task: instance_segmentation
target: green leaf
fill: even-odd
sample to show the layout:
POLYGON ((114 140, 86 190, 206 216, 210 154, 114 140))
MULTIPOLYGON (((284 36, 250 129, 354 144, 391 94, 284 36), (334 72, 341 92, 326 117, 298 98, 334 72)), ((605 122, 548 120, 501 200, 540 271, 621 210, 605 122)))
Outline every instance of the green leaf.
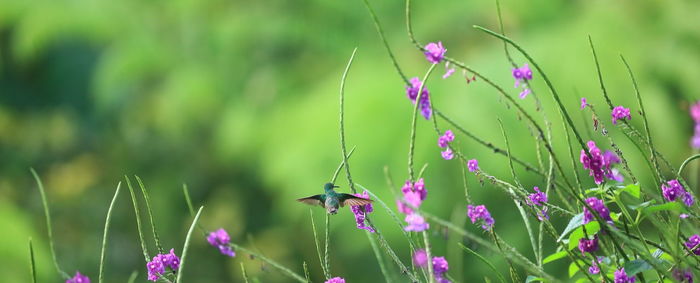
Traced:
POLYGON ((583 225, 583 212, 572 217, 567 226, 560 236, 557 240, 558 242, 562 240, 567 234, 576 228, 582 225, 583 225))
POLYGON ((544 264, 566 257, 567 253, 567 251, 559 251, 561 252, 557 252, 548 256, 543 260, 543 264, 544 264))
POLYGON ((539 281, 543 282, 544 280, 544 278, 538 277, 536 277, 532 275, 528 275, 526 279, 525 283, 535 282, 539 281))
POLYGON ((640 188, 639 184, 632 184, 628 185, 617 191, 620 193, 625 192, 638 199, 640 198, 640 188))
POLYGON ((646 216, 660 211, 680 211, 682 207, 681 207, 680 203, 676 202, 668 202, 663 204, 655 205, 648 207, 642 209, 642 214, 646 216))
POLYGON ((628 205, 629 208, 634 210, 638 210, 638 209, 642 208, 642 209, 647 207, 657 202, 655 201, 657 200, 652 200, 645 202, 635 205, 628 205))
POLYGON ((600 230, 600 226, 598 222, 596 221, 591 221, 583 226, 578 228, 573 232, 571 234, 569 238, 569 241, 568 246, 569 250, 576 248, 580 239, 585 237, 584 230, 584 226, 586 231, 589 236, 593 235, 599 231, 600 230))
MULTIPOLYGON (((573 263, 570 263, 568 270, 569 277, 571 278, 580 270, 578 266, 577 266, 575 262, 571 262, 573 263)), ((580 264, 579 265, 583 266, 585 265, 583 261, 579 260, 576 261, 580 264)))

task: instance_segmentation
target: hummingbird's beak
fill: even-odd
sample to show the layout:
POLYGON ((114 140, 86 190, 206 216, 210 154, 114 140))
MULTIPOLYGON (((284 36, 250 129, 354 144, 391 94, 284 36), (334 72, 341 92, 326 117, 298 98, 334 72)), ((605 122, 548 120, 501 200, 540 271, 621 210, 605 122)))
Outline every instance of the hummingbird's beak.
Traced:
POLYGON ((339 188, 339 186, 334 185, 331 187, 335 188, 339 188))

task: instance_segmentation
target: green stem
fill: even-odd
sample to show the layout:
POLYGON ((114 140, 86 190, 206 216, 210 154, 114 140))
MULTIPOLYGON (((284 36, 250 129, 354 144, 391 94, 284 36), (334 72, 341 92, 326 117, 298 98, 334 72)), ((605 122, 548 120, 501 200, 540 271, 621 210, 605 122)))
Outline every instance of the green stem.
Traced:
POLYGON ((422 95, 422 92, 425 87, 427 80, 429 76, 432 72, 437 64, 432 64, 424 76, 420 86, 418 92, 415 102, 411 125, 411 131, 409 149, 408 163, 409 179, 412 181, 414 181, 413 159, 414 155, 415 142, 416 132, 416 124, 418 108, 420 107, 422 95))
POLYGON ((385 264, 378 247, 376 241, 372 235, 369 231, 365 231, 373 251, 376 257, 381 271, 384 277, 385 281, 389 283, 392 282, 389 272, 385 264))
POLYGON ((382 41, 395 68, 402 79, 406 84, 409 84, 409 81, 405 75, 401 70, 395 57, 389 46, 388 42, 385 37, 383 30, 375 13, 373 9, 367 0, 363 0, 364 4, 371 16, 376 29, 382 41))
POLYGON ((344 89, 347 75, 351 66, 357 50, 357 48, 355 48, 352 53, 352 54, 344 71, 341 79, 340 90, 340 140, 344 166, 346 171, 346 175, 348 180, 349 186, 354 195, 357 192, 352 181, 350 171, 350 167, 348 161, 348 156, 345 144, 344 121, 344 89))
POLYGON ((696 159, 700 158, 700 154, 696 154, 691 156, 685 160, 684 160, 679 169, 677 175, 679 175, 680 176, 683 170, 688 164, 690 162, 696 159))
POLYGON ((29 237, 28 245, 29 245, 30 265, 30 275, 31 273, 32 282, 35 283, 37 282, 36 275, 36 270, 34 252, 32 243, 32 239, 30 238, 29 237))
POLYGON ((103 282, 103 278, 104 262, 106 252, 107 240, 108 232, 111 219, 111 216, 113 208, 119 193, 120 192, 121 182, 119 182, 116 191, 110 204, 107 213, 104 230, 103 237, 101 253, 100 260, 99 271, 98 282, 103 282))
POLYGON ((325 214, 326 218, 325 225, 325 258, 324 256, 325 269, 327 273, 326 275, 326 279, 330 279, 330 273, 331 275, 330 266, 330 257, 329 253, 330 239, 329 233, 330 227, 330 223, 329 225, 330 218, 329 214, 325 214))
POLYGON ((203 206, 201 206, 198 211, 194 218, 192 223, 188 231, 183 248, 182 255, 180 260, 180 264, 177 275, 176 282, 176 283, 180 283, 182 279, 181 280, 182 276, 183 272, 182 272, 186 262, 188 249, 189 247, 192 234, 195 228, 200 216, 203 209, 203 206))
POLYGON ((478 253, 465 246, 461 243, 457 244, 464 249, 466 251, 475 256, 481 261, 488 265, 493 272, 495 274, 496 274, 500 281, 500 282, 505 283, 506 281, 502 274, 496 268, 492 263, 478 253))
MULTIPOLYGON (((344 158, 341 162, 341 164, 337 167, 331 180, 330 183, 335 183, 335 182, 340 171, 345 164, 345 160, 344 158)), ((349 152, 347 158, 349 159, 352 155, 356 147, 354 145, 353 147, 349 152)))
POLYGON ((279 270, 284 274, 293 279, 299 282, 308 282, 305 278, 276 262, 266 257, 261 254, 248 249, 231 242, 229 245, 236 249, 244 252, 269 264, 275 268, 279 270))
POLYGON ((313 209, 309 209, 313 233, 317 252, 322 270, 324 275, 327 279, 330 278, 330 275, 327 270, 326 270, 324 261, 322 256, 321 255, 321 251, 316 228, 313 216, 313 209))

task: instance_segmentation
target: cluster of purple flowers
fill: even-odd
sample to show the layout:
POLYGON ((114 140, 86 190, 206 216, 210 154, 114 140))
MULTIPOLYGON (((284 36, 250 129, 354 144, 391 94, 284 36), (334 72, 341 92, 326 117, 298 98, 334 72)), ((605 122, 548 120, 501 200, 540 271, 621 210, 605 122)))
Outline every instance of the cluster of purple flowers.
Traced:
POLYGON ((687 206, 692 206, 694 203, 694 199, 691 193, 685 190, 678 180, 674 179, 667 182, 661 185, 662 191, 663 196, 667 201, 672 202, 678 199, 682 199, 683 203, 687 206))
POLYGON ((622 106, 618 106, 614 107, 611 113, 612 119, 612 123, 616 125, 618 120, 631 120, 631 118, 630 109, 622 106))
POLYGON ((430 103, 429 92, 426 86, 421 90, 422 83, 418 77, 415 77, 410 79, 411 86, 406 86, 406 90, 408 98, 410 99, 413 104, 415 104, 418 97, 418 92, 421 91, 420 99, 419 104, 421 112, 425 119, 429 120, 432 114, 432 111, 430 103))
POLYGON ((325 281, 324 283, 345 283, 345 279, 341 277, 333 277, 335 278, 331 278, 325 281))
POLYGON ((530 194, 526 203, 531 206, 538 206, 542 207, 537 211, 538 220, 542 221, 545 219, 549 219, 548 212, 547 214, 548 209, 545 205, 548 199, 546 193, 540 191, 538 187, 534 187, 535 193, 530 194))
POLYGON ((700 235, 696 234, 688 238, 690 239, 686 242, 685 241, 685 246, 696 255, 700 255, 700 235))
MULTIPOLYGON (((594 210, 598 213, 601 218, 606 221, 611 222, 612 220, 610 216, 610 210, 605 206, 603 201, 595 197, 591 197, 586 199, 586 203, 594 210)), ((588 223, 591 221, 595 220, 595 216, 592 212, 588 210, 588 208, 584 206, 583 210, 584 216, 584 224, 588 223)))
POLYGON ((230 257, 235 257, 235 253, 229 245, 230 241, 230 237, 226 231, 222 228, 221 228, 213 232, 210 232, 207 237, 207 241, 213 246, 218 248, 221 253, 230 257))
MULTIPOLYGON (((432 257, 433 269, 433 274, 437 282, 442 283, 447 283, 451 282, 443 275, 448 271, 449 267, 448 263, 444 257, 432 257)), ((412 259, 414 264, 419 267, 425 268, 428 264, 428 257, 426 251, 423 249, 419 249, 414 252, 412 259)))
POLYGON ((588 253, 592 253, 598 250, 598 238, 596 234, 593 238, 594 239, 581 238, 579 241, 578 247, 582 254, 588 253))
POLYGON ((525 63, 522 67, 518 68, 514 68, 512 71, 512 75, 515 80, 515 88, 522 86, 523 90, 520 92, 519 97, 523 99, 530 93, 530 89, 527 83, 528 81, 532 80, 532 72, 527 63, 525 63))
POLYGON ((614 283, 633 283, 636 281, 636 277, 633 276, 631 277, 628 276, 624 268, 620 268, 614 272, 614 283))
POLYGON ((408 179, 401 190, 404 196, 403 201, 397 199, 397 204, 399 212, 406 214, 405 220, 408 224, 403 230, 417 232, 427 230, 429 225, 422 216, 413 210, 415 208, 419 208, 423 201, 427 196, 427 191, 425 188, 424 181, 421 177, 417 182, 413 183, 408 179))
MULTIPOLYGON (((357 228, 366 230, 372 233, 376 232, 372 227, 365 224, 366 215, 373 211, 373 207, 371 203, 364 205, 352 206, 350 207, 355 217, 357 228)), ((367 191, 364 190, 362 194, 355 194, 355 196, 367 199, 369 199, 369 195, 367 191)))
POLYGON ((467 205, 467 214, 473 224, 480 220, 482 221, 482 229, 486 230, 490 230, 493 226, 495 224, 495 220, 491 216, 489 212, 484 205, 479 205, 475 206, 471 205, 467 205))
POLYGON ((580 155, 580 161, 585 169, 589 170, 589 175, 594 177, 595 184, 601 184, 606 177, 611 180, 622 181, 623 178, 617 170, 611 170, 611 165, 620 163, 620 160, 615 153, 606 150, 604 155, 596 145, 594 141, 588 141, 587 145, 588 149, 588 155, 582 148, 580 155))
POLYGON ((77 270, 75 276, 65 281, 67 283, 89 283, 91 282, 89 278, 78 271, 77 270))
POLYGON ((452 131, 450 130, 446 130, 444 134, 438 138, 438 145, 440 148, 444 148, 445 150, 441 152, 442 157, 446 160, 450 160, 453 159, 454 155, 452 151, 449 146, 449 143, 453 141, 455 137, 452 131))
POLYGON ((693 148, 700 149, 700 101, 697 102, 690 107, 691 118, 692 117, 695 123, 694 130, 694 134, 691 140, 691 145, 693 148))
POLYGON ((174 272, 178 270, 180 263, 180 259, 175 254, 172 248, 168 254, 159 254, 153 257, 152 261, 148 262, 146 266, 148 271, 148 280, 156 282, 160 276, 165 273, 166 268, 170 268, 174 272))

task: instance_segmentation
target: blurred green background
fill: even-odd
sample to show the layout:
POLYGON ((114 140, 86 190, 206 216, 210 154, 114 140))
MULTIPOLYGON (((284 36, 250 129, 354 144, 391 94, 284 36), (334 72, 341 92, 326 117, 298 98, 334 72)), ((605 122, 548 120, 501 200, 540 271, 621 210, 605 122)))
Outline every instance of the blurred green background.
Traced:
MULTIPOLYGON (((205 205, 202 221, 208 228, 226 227, 235 242, 254 249, 300 273, 306 260, 314 280, 322 279, 309 219, 309 208, 293 199, 319 193, 341 159, 338 128, 338 90, 341 73, 354 46, 359 50, 346 85, 346 143, 358 147, 350 162, 354 179, 393 205, 382 171, 388 165, 396 185, 407 179, 406 165, 411 105, 361 1, 300 1, 175 0, 171 1, 5 0, 0 2, 0 227, 5 227, 0 242, 0 273, 7 282, 29 282, 27 238, 34 238, 40 282, 56 282, 59 278, 52 268, 40 198, 28 168, 34 167, 44 180, 52 211, 56 248, 61 266, 72 275, 76 269, 96 280, 104 219, 111 196, 124 175, 140 175, 150 192, 163 245, 180 251, 190 220, 180 187, 187 183, 195 203, 205 205)), ((643 185, 650 184, 649 171, 636 150, 611 126, 600 91, 586 36, 591 35, 596 45, 607 86, 615 104, 632 107, 633 124, 641 127, 632 86, 618 54, 624 53, 636 74, 647 108, 653 135, 661 151, 677 166, 690 153, 689 142, 693 126, 687 110, 690 102, 699 98, 700 56, 699 1, 602 1, 502 1, 506 32, 531 53, 551 78, 582 131, 591 115, 578 113, 580 96, 594 104, 629 158, 643 185)), ((471 28, 475 24, 497 29, 495 1, 417 1, 413 2, 413 27, 419 42, 442 41, 450 56, 461 59, 517 96, 501 42, 471 28)), ((445 80, 439 79, 440 67, 428 83, 434 105, 475 134, 502 147, 503 143, 496 118, 503 119, 515 154, 535 165, 534 141, 525 123, 481 80, 467 85, 460 72, 445 80)), ((416 165, 429 164, 425 176, 429 196, 423 208, 479 234, 480 228, 467 222, 458 160, 442 161, 430 124, 419 118, 416 165)), ((381 274, 364 232, 355 228, 353 216, 346 208, 332 220, 332 273, 360 283, 380 280, 381 274)), ((225 258, 196 233, 185 278, 197 282, 241 282, 239 261, 244 263, 250 275, 268 283, 288 281, 272 268, 241 253, 234 259, 225 258)), ((124 189, 115 208, 108 247, 106 277, 108 282, 124 282, 134 269, 145 282, 145 266, 139 249, 132 205, 124 189)), ((372 1, 402 68, 410 76, 422 76, 429 66, 422 54, 411 45, 405 32, 404 1, 372 1)), ((474 201, 490 207, 499 233, 527 256, 533 257, 522 222, 512 202, 498 190, 468 177, 474 201)), ((448 256, 451 277, 464 282, 482 281, 490 272, 485 265, 458 249, 456 237, 434 223, 430 231, 434 254, 448 256)), ((458 134, 456 143, 467 156, 479 159, 482 170, 509 180, 507 160, 458 134)), ((532 84, 554 126, 553 140, 561 158, 567 152, 560 121, 539 73, 532 84)), ((375 205, 374 219, 404 262, 409 263, 408 244, 384 210, 375 205)), ((519 171, 526 187, 545 186, 539 177, 519 171)), ((566 276, 563 262, 545 268, 557 276, 566 276)), ((501 256, 483 253, 505 271, 501 256)), ((540 120, 530 96, 523 104, 540 120)), ((323 223, 322 209, 314 209, 317 224, 323 223)), ((594 135, 601 148, 609 148, 606 140, 594 135)), ((341 174, 341 190, 347 191, 347 183, 341 174)))

